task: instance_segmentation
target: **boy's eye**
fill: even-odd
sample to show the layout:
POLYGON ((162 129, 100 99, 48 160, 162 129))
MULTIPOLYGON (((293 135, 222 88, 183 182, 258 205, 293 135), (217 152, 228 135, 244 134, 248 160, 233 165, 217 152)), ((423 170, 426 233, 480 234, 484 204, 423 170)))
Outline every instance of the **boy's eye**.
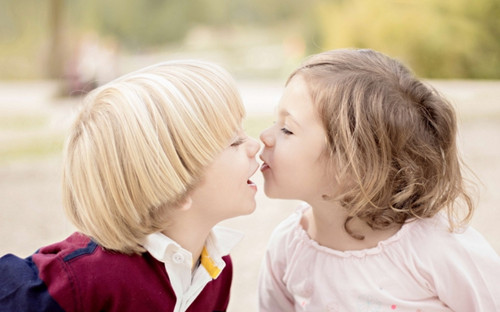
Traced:
POLYGON ((244 143, 247 140, 244 138, 239 138, 235 140, 230 146, 232 147, 236 147, 244 143))
POLYGON ((281 128, 281 131, 286 135, 291 135, 294 133, 285 128, 281 128))

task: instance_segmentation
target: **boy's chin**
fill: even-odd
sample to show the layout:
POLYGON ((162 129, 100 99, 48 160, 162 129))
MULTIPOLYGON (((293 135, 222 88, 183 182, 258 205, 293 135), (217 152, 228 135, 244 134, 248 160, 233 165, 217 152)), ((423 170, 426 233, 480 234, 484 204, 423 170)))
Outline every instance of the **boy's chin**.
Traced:
POLYGON ((244 210, 240 211, 236 214, 227 218, 228 219, 234 218, 236 217, 250 215, 254 213, 257 207, 256 202, 252 207, 248 207, 244 210))

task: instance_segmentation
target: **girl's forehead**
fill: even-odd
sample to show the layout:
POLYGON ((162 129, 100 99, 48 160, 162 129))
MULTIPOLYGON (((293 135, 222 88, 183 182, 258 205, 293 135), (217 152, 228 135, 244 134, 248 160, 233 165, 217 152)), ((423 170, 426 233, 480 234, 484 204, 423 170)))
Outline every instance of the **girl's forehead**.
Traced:
POLYGON ((303 87, 298 89, 290 90, 289 94, 284 94, 278 106, 275 110, 275 115, 279 118, 290 120, 297 123, 309 122, 318 118, 318 114, 316 106, 312 101, 312 99, 309 94, 303 87))

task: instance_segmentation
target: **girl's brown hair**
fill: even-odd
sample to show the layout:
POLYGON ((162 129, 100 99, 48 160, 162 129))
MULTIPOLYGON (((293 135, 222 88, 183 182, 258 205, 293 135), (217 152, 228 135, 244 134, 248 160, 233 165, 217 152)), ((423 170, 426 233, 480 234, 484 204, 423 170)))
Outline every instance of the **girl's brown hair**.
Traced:
POLYGON ((429 218, 444 208, 448 214, 451 230, 470 221, 474 210, 474 205, 465 187, 456 141, 457 125, 455 113, 451 104, 434 89, 416 78, 403 64, 376 51, 347 49, 330 51, 312 56, 290 76, 289 81, 298 74, 305 79, 313 102, 317 109, 326 131, 329 151, 333 158, 339 183, 349 181, 336 197, 350 213, 346 223, 354 216, 366 221, 373 229, 385 229, 413 218, 429 218), (456 210, 458 198, 465 204, 466 214, 459 219, 456 210))

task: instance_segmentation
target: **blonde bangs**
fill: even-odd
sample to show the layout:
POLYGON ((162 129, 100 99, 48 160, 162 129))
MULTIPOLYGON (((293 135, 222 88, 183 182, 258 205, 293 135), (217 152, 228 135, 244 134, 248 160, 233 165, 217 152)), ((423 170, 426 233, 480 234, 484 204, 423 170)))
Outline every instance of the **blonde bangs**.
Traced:
POLYGON ((201 179, 205 168, 228 145, 240 126, 244 115, 244 108, 235 84, 230 75, 219 67, 208 63, 188 61, 159 64, 122 77, 96 90, 86 98, 86 102, 75 123, 65 148, 65 166, 63 172, 63 198, 66 211, 72 222, 84 233, 90 236, 105 248, 128 253, 143 251, 141 244, 144 236, 164 228, 168 222, 168 209, 179 204, 201 179))

